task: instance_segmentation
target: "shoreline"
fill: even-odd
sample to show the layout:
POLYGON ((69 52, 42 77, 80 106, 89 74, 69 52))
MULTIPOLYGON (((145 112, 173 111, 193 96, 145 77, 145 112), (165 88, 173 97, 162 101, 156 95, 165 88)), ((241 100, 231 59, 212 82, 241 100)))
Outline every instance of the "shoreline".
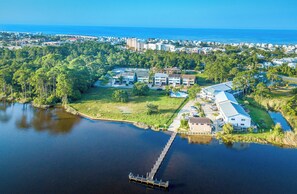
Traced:
MULTIPOLYGON (((246 136, 239 134, 224 135, 216 134, 210 134, 207 136, 209 136, 218 140, 220 140, 226 143, 233 143, 237 142, 246 143, 251 143, 265 145, 270 145, 285 148, 292 148, 296 149, 297 148, 297 144, 294 140, 288 141, 287 140, 288 136, 284 137, 282 138, 284 139, 270 139, 254 137, 246 136), (284 142, 285 139, 287 143, 284 142)), ((54 108, 62 107, 65 112, 66 112, 73 115, 79 116, 83 118, 88 119, 95 121, 105 121, 123 123, 131 124, 136 127, 146 130, 150 129, 157 132, 162 131, 168 131, 161 128, 160 129, 156 129, 150 126, 143 123, 125 120, 114 119, 102 118, 96 118, 80 112, 75 109, 69 105, 64 106, 62 105, 41 105, 37 106, 35 105, 31 102, 27 103, 23 103, 16 101, 15 100, 16 103, 25 104, 29 104, 33 107, 41 109, 54 108)), ((191 135, 183 133, 178 132, 179 135, 184 134, 182 135, 193 136, 200 136, 198 135, 191 135)), ((9 102, 13 102, 6 99, 9 102)), ((1 100, 5 100, 5 98, 3 99, 1 100)))
MULTIPOLYGON (((295 45, 297 44, 297 40, 289 40, 285 41, 281 39, 279 40, 273 40, 273 37, 269 40, 261 40, 253 34, 249 36, 254 36, 252 39, 247 39, 244 37, 234 38, 226 37, 222 38, 220 35, 216 34, 216 38, 202 36, 189 39, 187 35, 166 34, 168 36, 163 36, 159 34, 144 36, 136 32, 130 32, 130 34, 119 34, 113 31, 103 31, 106 29, 125 29, 136 30, 134 29, 142 30, 147 29, 151 30, 156 29, 166 30, 187 31, 200 31, 200 33, 205 31, 209 31, 213 33, 220 30, 226 33, 229 31, 234 31, 243 32, 250 33, 254 31, 259 31, 263 33, 272 32, 279 33, 280 31, 287 32, 297 32, 297 30, 291 29, 282 30, 272 29, 231 29, 209 28, 177 28, 141 27, 131 27, 109 26, 76 26, 70 25, 66 26, 62 25, 40 25, 18 24, 2 24, 2 28, 0 28, 0 32, 11 33, 19 33, 36 34, 40 33, 44 35, 53 36, 73 36, 80 37, 101 38, 110 37, 115 38, 119 38, 136 37, 140 39, 146 39, 153 38, 161 40, 181 41, 188 40, 192 41, 211 42, 230 45, 243 43, 250 44, 268 44, 286 46, 295 45), (104 32, 97 34, 92 32, 92 31, 84 34, 76 31, 72 29, 78 28, 94 28, 94 27, 99 29, 104 32), (21 28, 25 26, 25 27, 29 26, 34 28, 43 27, 50 27, 46 30, 29 30, 16 29, 19 27, 21 28), (56 31, 49 28, 65 28, 65 27, 73 30, 71 31, 56 31)), ((294 37, 294 34, 291 36, 294 37)))
POLYGON ((150 129, 154 131, 165 131, 165 130, 161 128, 157 129, 144 123, 132 121, 126 120, 113 119, 103 118, 99 118, 93 117, 78 111, 71 106, 70 105, 66 105, 66 107, 64 106, 62 106, 65 111, 71 114, 79 116, 83 118, 84 118, 96 121, 102 121, 119 122, 131 124, 137 127, 145 130, 150 129))

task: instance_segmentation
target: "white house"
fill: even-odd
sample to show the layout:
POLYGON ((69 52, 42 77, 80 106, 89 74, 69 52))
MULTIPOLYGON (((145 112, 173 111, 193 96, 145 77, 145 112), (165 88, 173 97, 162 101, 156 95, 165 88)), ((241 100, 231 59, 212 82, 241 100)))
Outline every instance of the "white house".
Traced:
POLYGON ((237 104, 238 104, 237 100, 235 98, 231 93, 225 92, 221 92, 217 94, 216 94, 215 98, 215 102, 218 107, 219 105, 219 104, 227 102, 231 102, 237 104))
POLYGON ((134 83, 136 81, 136 77, 135 72, 124 72, 120 74, 120 78, 121 77, 123 78, 123 82, 128 84, 130 83, 134 83))
POLYGON ((194 85, 196 81, 196 76, 194 75, 182 75, 182 81, 183 85, 188 86, 194 85))
POLYGON ((139 82, 145 83, 149 83, 149 70, 144 69, 140 69, 135 71, 136 73, 138 83, 139 82))
POLYGON ((179 74, 170 74, 168 77, 168 84, 171 85, 175 87, 175 86, 179 86, 181 83, 181 75, 179 74))
POLYGON ((209 118, 195 117, 190 117, 188 122, 189 126, 189 132, 192 134, 210 134, 212 131, 212 123, 210 119, 209 118))
POLYGON ((232 81, 223 83, 215 85, 214 85, 207 87, 203 88, 201 91, 201 96, 204 98, 208 99, 213 100, 215 99, 215 95, 216 95, 221 92, 223 91, 227 92, 231 92, 232 90, 232 81))
POLYGON ((163 73, 156 73, 154 77, 154 84, 157 86, 167 85, 168 75, 163 73))
POLYGON ((225 123, 230 123, 235 127, 240 129, 245 128, 249 128, 251 125, 251 119, 249 115, 242 107, 231 93, 225 92, 221 92, 215 95, 215 102, 225 123))
POLYGON ((228 101, 219 104, 218 108, 223 119, 225 123, 231 123, 235 128, 240 129, 245 129, 251 127, 251 118, 247 112, 238 104, 233 102, 228 101))

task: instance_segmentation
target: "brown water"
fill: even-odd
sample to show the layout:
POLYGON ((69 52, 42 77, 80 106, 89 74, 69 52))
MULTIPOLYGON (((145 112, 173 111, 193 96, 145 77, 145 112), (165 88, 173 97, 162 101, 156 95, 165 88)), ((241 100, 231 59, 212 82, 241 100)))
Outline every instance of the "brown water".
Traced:
POLYGON ((129 172, 144 174, 151 168, 170 136, 168 134, 139 129, 129 124, 112 122, 93 121, 70 115, 60 109, 42 110, 35 109, 28 105, 15 104, 11 105, 1 103, 0 108, 0 193, 117 193, 235 193, 297 193, 297 151, 292 149, 285 149, 266 145, 242 144, 225 145, 207 138, 196 138, 186 139, 177 137, 156 177, 165 180, 169 180, 171 185, 168 191, 155 189, 129 182, 128 177, 129 172))

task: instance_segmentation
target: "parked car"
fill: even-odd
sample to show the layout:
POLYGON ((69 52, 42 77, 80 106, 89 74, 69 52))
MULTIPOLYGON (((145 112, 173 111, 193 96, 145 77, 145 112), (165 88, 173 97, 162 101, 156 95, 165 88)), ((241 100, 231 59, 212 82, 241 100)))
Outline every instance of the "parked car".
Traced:
POLYGON ((216 111, 219 109, 215 106, 213 106, 212 105, 211 110, 216 111))
POLYGON ((194 106, 191 106, 191 111, 197 112, 195 111, 199 110, 194 106))

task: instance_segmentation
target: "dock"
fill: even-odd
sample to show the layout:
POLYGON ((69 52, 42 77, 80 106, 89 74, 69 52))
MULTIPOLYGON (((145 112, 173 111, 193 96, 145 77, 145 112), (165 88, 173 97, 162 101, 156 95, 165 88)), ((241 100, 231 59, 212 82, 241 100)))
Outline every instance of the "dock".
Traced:
POLYGON ((177 134, 177 132, 173 132, 171 135, 171 136, 166 145, 162 151, 160 155, 155 163, 153 167, 149 173, 147 173, 145 177, 143 176, 136 175, 136 176, 131 173, 128 175, 130 181, 134 181, 140 183, 150 185, 164 188, 168 188, 169 186, 169 181, 164 181, 155 179, 155 176, 162 163, 172 144, 177 134))

